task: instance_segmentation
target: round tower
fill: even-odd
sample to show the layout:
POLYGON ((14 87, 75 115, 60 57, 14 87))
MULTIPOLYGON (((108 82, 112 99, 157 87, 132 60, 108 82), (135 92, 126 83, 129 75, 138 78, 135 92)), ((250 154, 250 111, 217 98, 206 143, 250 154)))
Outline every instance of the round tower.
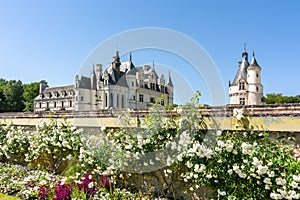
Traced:
POLYGON ((247 73, 248 91, 248 105, 258 105, 262 103, 261 100, 263 96, 263 87, 261 83, 261 68, 258 64, 255 58, 254 51, 251 63, 247 69, 247 73))

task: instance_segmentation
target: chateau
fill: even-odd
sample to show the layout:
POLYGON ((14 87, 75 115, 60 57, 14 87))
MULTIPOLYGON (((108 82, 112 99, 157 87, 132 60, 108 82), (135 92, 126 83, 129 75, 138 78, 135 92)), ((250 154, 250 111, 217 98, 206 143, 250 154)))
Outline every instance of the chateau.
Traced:
POLYGON ((254 53, 250 64, 249 65, 248 58, 248 54, 245 47, 244 47, 244 51, 242 53, 242 61, 238 62, 238 64, 239 68, 235 77, 232 83, 230 81, 229 84, 229 88, 230 104, 251 105, 258 105, 262 104, 263 91, 263 87, 261 83, 261 68, 256 61, 254 53))
POLYGON ((90 77, 80 76, 76 75, 75 80, 75 84, 56 87, 48 87, 47 82, 43 80, 40 83, 40 89, 39 94, 34 100, 35 111, 43 111, 47 110, 54 111, 62 110, 81 111, 89 111, 114 108, 115 109, 146 109, 152 106, 156 101, 164 96, 165 98, 160 103, 163 105, 173 104, 173 97, 174 87, 169 73, 168 82, 167 84, 164 75, 158 76, 155 70, 154 66, 145 65, 144 67, 135 67, 132 61, 132 57, 131 53, 129 61, 120 62, 119 51, 117 50, 112 62, 103 72, 101 63, 96 65, 96 72, 94 66, 90 77))

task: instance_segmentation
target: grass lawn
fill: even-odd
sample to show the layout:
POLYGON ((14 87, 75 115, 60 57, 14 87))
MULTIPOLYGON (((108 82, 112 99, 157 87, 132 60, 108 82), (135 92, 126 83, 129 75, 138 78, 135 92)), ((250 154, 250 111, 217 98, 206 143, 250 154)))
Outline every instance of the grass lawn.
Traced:
POLYGON ((19 198, 5 195, 5 194, 0 193, 0 200, 19 200, 19 198))

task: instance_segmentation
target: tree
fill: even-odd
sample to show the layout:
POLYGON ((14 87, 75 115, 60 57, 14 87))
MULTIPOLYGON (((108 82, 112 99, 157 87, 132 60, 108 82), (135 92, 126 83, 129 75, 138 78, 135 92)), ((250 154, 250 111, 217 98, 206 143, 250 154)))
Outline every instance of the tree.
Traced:
POLYGON ((24 111, 26 112, 30 112, 34 110, 34 99, 39 93, 39 83, 37 82, 32 82, 34 83, 24 84, 23 87, 24 91, 23 92, 24 105, 25 105, 24 111))
POLYGON ((19 79, 18 81, 14 80, 9 80, 11 81, 8 81, 3 89, 3 93, 5 98, 5 107, 4 111, 14 112, 18 112, 23 111, 24 107, 23 99, 22 94, 23 96, 23 86, 21 81, 19 79))
POLYGON ((0 112, 4 112, 6 107, 6 100, 4 95, 3 92, 4 89, 6 84, 7 84, 7 81, 4 79, 0 78, 0 112))
POLYGON ((268 104, 277 104, 294 103, 300 103, 300 95, 294 96, 285 96, 280 93, 281 94, 270 93, 272 94, 267 94, 266 97, 263 97, 263 101, 267 103, 268 104))

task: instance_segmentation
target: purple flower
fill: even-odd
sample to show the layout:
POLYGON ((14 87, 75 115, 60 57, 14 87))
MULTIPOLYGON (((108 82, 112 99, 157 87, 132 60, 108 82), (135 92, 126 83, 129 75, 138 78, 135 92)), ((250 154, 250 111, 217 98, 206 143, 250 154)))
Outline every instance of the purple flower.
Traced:
POLYGON ((106 176, 104 176, 100 178, 100 185, 101 187, 105 187, 109 192, 110 189, 114 189, 111 187, 110 179, 106 176))
POLYGON ((38 199, 40 200, 44 200, 48 198, 47 189, 48 191, 48 186, 47 185, 43 185, 39 188, 38 189, 38 199))
POLYGON ((92 175, 86 174, 80 179, 81 183, 77 185, 79 190, 84 191, 86 193, 86 197, 89 198, 93 196, 95 195, 93 194, 95 194, 97 190, 94 184, 89 184, 97 181, 91 176, 92 175), (89 186, 93 185, 92 186, 92 187, 89 186))
POLYGON ((62 184, 61 186, 61 181, 59 181, 56 187, 56 190, 55 191, 56 197, 52 199, 55 200, 70 200, 71 198, 71 193, 72 185, 68 184, 62 184))

